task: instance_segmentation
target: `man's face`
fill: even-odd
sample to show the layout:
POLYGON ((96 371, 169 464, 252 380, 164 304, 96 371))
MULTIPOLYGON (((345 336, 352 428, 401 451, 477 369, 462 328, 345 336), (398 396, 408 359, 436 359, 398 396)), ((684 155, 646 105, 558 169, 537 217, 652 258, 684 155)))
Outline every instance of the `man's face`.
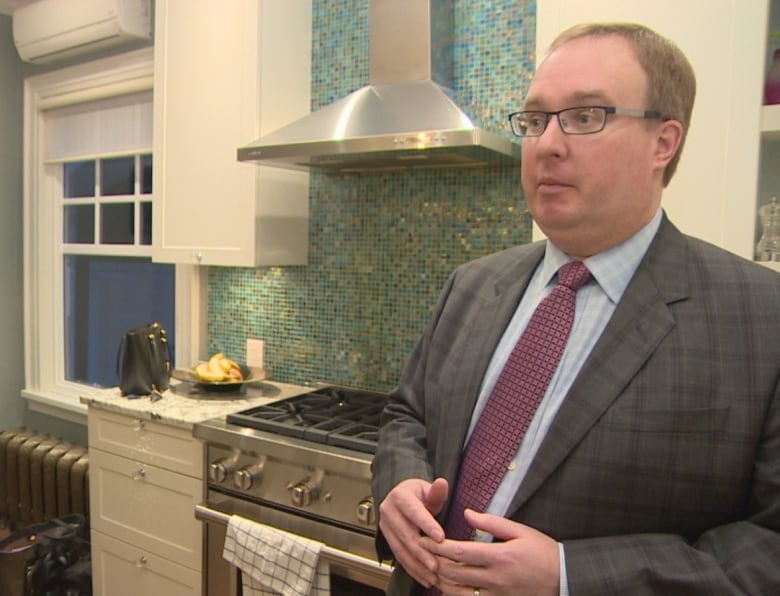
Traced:
MULTIPOLYGON (((660 202, 662 165, 657 158, 659 122, 624 116, 609 115, 604 130, 593 134, 577 136, 564 134, 556 117, 551 118, 542 136, 525 138, 522 147, 522 184, 531 214, 539 226, 556 245, 573 256, 584 257, 606 250, 622 242, 650 221, 660 202)), ((594 105, 647 109, 645 103, 647 79, 628 42, 617 36, 577 38, 556 49, 541 64, 530 86, 524 110, 555 111, 572 107, 594 105)))

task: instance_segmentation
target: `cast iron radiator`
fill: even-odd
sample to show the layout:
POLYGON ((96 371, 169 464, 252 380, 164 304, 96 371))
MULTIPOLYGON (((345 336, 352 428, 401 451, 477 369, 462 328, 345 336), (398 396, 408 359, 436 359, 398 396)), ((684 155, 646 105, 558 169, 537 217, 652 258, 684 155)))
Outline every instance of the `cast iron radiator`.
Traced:
POLYGON ((89 519, 88 460, 88 449, 84 447, 24 428, 0 431, 0 527, 13 531, 22 527, 72 513, 80 513, 89 519))

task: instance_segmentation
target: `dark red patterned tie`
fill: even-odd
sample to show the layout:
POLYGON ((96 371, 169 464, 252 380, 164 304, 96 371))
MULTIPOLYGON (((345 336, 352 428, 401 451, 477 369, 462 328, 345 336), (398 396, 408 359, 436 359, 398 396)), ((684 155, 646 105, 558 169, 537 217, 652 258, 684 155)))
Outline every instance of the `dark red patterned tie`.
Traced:
POLYGON ((472 538, 473 530, 465 521, 463 514, 465 507, 481 512, 485 510, 507 470, 560 362, 574 320, 576 292, 592 277, 585 265, 577 260, 562 266, 558 272, 558 282, 550 294, 539 303, 526 328, 509 357, 467 444, 455 489, 453 502, 445 526, 447 538, 464 540, 472 538))

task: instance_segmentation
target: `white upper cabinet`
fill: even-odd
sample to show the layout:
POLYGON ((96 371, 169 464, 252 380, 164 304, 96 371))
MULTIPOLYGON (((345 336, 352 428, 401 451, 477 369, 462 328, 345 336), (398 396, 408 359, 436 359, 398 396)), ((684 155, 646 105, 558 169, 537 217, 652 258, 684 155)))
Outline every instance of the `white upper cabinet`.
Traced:
POLYGON ((749 259, 754 257, 758 222, 756 196, 758 185, 763 92, 768 24, 769 0, 657 0, 650 2, 643 0, 537 0, 537 60, 541 59, 554 36, 563 29, 578 22, 611 20, 638 22, 649 26, 675 41, 687 55, 695 70, 697 78, 697 94, 690 130, 677 172, 664 194, 663 205, 672 221, 686 233, 702 238, 749 259))
POLYGON ((237 266, 295 265, 307 263, 309 174, 237 162, 236 149, 310 112, 311 50, 311 0, 247 0, 220 2, 209 0, 156 0, 155 17, 153 259, 158 262, 237 266))

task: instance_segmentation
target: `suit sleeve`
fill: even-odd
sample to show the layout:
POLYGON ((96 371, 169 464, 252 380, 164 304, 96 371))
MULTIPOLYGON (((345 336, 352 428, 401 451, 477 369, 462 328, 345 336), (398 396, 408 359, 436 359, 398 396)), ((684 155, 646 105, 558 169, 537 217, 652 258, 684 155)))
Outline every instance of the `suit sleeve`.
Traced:
MULTIPOLYGON (((431 481, 435 478, 428 447, 428 439, 431 429, 426 427, 425 404, 425 382, 427 352, 444 304, 453 284, 454 273, 445 285, 435 309, 405 368, 398 385, 390 395, 381 418, 381 426, 377 450, 372 462, 372 490, 378 512, 378 506, 398 483, 409 478, 420 478, 431 481)), ((380 560, 390 560, 393 555, 379 530, 376 545, 380 560)))

